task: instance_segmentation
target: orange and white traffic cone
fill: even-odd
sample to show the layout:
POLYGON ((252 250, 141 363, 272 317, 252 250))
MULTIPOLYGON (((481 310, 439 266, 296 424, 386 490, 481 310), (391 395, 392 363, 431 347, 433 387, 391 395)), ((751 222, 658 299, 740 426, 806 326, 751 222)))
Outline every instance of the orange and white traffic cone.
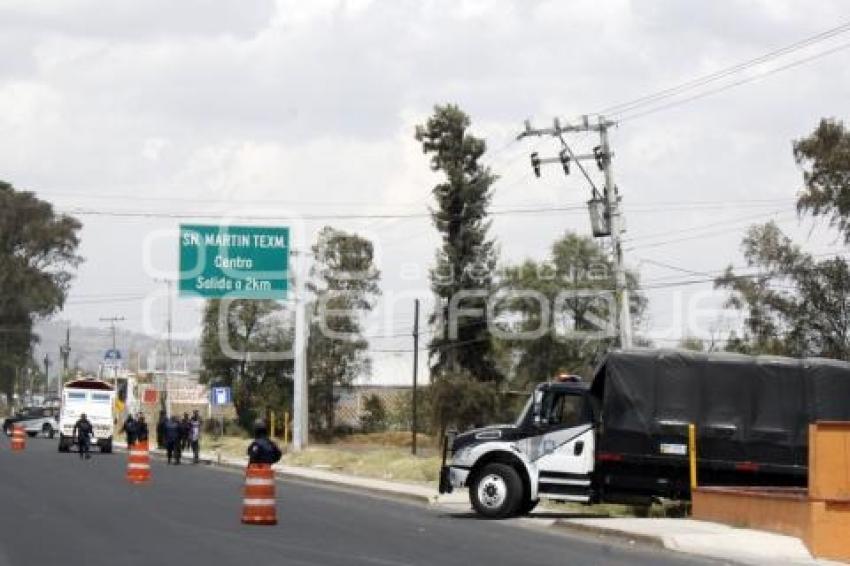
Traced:
POLYGON ((149 450, 147 441, 143 441, 132 444, 128 448, 128 460, 126 478, 129 482, 136 484, 145 483, 151 480, 149 450))
POLYGON ((13 429, 11 444, 11 450, 16 451, 23 451, 26 446, 26 433, 23 427, 19 425, 15 425, 13 429))
POLYGON ((260 525, 277 525, 274 472, 269 464, 249 464, 246 470, 246 476, 244 490, 242 523, 260 525))

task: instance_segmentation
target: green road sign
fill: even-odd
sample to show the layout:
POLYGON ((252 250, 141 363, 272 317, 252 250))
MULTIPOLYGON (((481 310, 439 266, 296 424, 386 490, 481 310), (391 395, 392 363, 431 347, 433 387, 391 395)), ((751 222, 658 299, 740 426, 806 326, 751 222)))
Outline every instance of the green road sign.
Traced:
POLYGON ((180 226, 180 274, 179 289, 181 295, 209 298, 285 299, 288 286, 289 229, 284 227, 214 226, 185 224, 180 226))

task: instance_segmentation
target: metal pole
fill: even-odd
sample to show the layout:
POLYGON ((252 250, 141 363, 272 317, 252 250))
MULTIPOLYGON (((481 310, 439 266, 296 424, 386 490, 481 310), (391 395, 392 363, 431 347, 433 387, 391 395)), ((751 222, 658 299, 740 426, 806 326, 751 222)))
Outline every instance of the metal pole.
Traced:
POLYGON ((169 390, 170 380, 170 374, 172 370, 172 321, 173 309, 172 298, 173 294, 172 290, 173 280, 167 280, 166 283, 168 291, 167 308, 167 363, 165 379, 165 394, 166 416, 171 418, 171 407, 169 390))
POLYGON ((697 449, 696 444, 696 440, 695 425, 691 422, 688 426, 688 448, 689 460, 690 482, 691 491, 697 489, 697 457, 696 453, 697 449))
POLYGON ((49 383, 49 369, 50 363, 49 354, 46 353, 44 358, 45 374, 45 385, 46 389, 49 383))
MULTIPOLYGON (((306 447, 308 442, 308 406, 306 360, 309 328, 309 319, 307 315, 308 302, 306 298, 306 292, 305 279, 307 274, 306 265, 306 256, 297 262, 295 274, 296 281, 295 312, 294 371, 293 428, 293 438, 292 447, 293 451, 299 451, 306 447)), ((299 254, 293 253, 294 257, 299 254)))
POLYGON ((625 268, 623 262, 623 258, 621 238, 622 234, 622 218, 619 208, 619 199, 614 181, 611 155, 608 134, 608 123, 603 117, 599 117, 599 128, 601 144, 600 150, 604 156, 604 168, 606 207, 608 212, 613 250, 613 259, 615 274, 615 289, 618 312, 618 323, 621 348, 631 348, 632 344, 631 319, 630 315, 628 290, 626 286, 625 268))
POLYGON ((163 400, 165 407, 166 415, 169 419, 171 415, 171 408, 169 392, 170 376, 172 369, 172 346, 173 294, 173 289, 174 281, 170 279, 155 279, 156 282, 165 284, 167 288, 167 346, 166 367, 164 379, 163 394, 163 400))
POLYGON ((412 442, 411 446, 413 455, 417 454, 417 400, 418 358, 419 320, 420 302, 418 298, 414 302, 413 350, 413 379, 412 402, 412 442))

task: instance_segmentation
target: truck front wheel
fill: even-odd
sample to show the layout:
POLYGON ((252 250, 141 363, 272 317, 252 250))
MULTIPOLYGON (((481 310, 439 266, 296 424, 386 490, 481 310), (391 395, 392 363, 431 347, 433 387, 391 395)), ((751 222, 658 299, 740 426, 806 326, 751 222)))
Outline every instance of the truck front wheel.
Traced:
POLYGON ((498 463, 486 464, 477 474, 469 490, 471 504, 476 511, 485 518, 498 519, 510 517, 516 515, 520 508, 524 497, 522 482, 516 470, 509 465, 498 463))

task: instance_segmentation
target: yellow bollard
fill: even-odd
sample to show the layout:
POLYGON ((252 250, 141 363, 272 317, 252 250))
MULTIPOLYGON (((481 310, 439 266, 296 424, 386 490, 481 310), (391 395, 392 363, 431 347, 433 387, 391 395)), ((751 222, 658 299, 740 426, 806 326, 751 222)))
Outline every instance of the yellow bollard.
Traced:
POLYGON ((284 446, 288 445, 289 441, 289 415, 288 411, 284 413, 284 446))
POLYGON ((274 410, 270 411, 270 438, 274 438, 275 436, 275 415, 274 410))
POLYGON ((688 425, 688 450, 689 458, 690 480, 691 491, 697 488, 697 477, 696 436, 695 425, 692 423, 688 425))

